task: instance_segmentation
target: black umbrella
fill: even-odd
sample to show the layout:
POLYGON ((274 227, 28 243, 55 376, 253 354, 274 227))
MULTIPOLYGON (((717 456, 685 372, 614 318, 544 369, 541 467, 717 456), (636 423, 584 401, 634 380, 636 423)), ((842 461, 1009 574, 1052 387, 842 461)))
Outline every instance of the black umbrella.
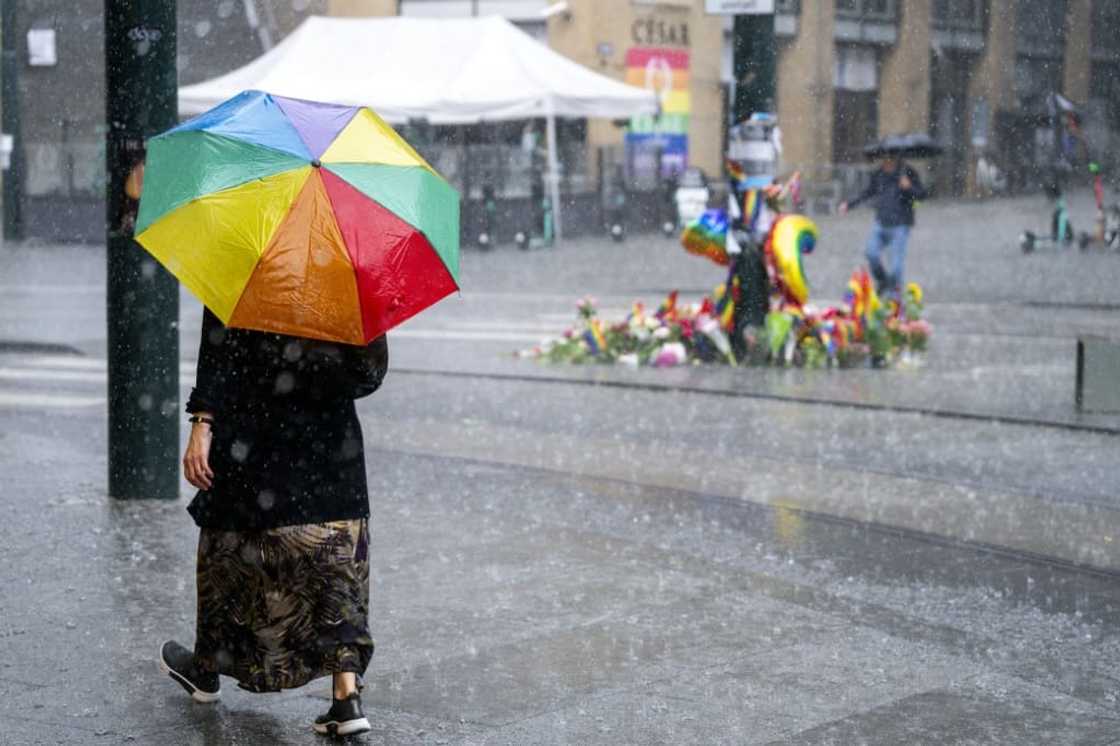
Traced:
POLYGON ((863 153, 869 158, 879 158, 889 156, 914 159, 936 157, 943 153, 944 147, 936 142, 927 133, 912 133, 899 135, 890 135, 873 144, 866 146, 863 153))

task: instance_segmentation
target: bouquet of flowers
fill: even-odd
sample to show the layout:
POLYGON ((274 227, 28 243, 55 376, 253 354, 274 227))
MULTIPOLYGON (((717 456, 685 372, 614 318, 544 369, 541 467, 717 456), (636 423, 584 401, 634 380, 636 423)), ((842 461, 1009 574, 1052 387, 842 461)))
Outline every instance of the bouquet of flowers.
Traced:
POLYGON ((587 297, 577 302, 577 320, 574 326, 566 330, 560 338, 518 354, 523 357, 538 358, 553 362, 583 363, 587 362, 618 363, 631 366, 648 365, 656 367, 669 367, 692 363, 718 361, 736 365, 729 340, 714 312, 714 306, 708 298, 702 303, 683 306, 678 303, 678 294, 674 291, 654 313, 649 313, 642 303, 635 303, 630 313, 623 321, 607 323, 600 319, 594 299, 587 297))
POLYGON ((576 302, 577 322, 558 338, 517 354, 522 357, 541 359, 553 363, 616 363, 629 366, 670 367, 700 363, 798 366, 803 367, 851 367, 869 360, 879 367, 890 363, 905 351, 920 352, 926 350, 933 327, 923 319, 922 290, 915 282, 909 284, 901 302, 880 302, 864 269, 853 274, 843 306, 820 309, 776 301, 762 328, 745 329, 741 345, 731 345, 729 305, 735 301, 724 285, 699 303, 681 304, 676 290, 651 314, 642 303, 635 303, 625 319, 612 323, 601 320, 595 299, 587 296, 576 302))

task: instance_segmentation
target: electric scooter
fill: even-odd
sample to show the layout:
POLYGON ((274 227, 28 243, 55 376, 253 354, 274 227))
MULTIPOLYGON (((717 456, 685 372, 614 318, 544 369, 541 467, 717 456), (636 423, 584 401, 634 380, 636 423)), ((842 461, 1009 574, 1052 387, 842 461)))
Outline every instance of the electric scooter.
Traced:
POLYGON ((1019 246, 1024 254, 1032 253, 1038 248, 1050 246, 1060 250, 1072 246, 1076 240, 1078 247, 1084 249, 1089 246, 1091 239, 1088 233, 1076 234, 1069 216, 1064 193, 1056 182, 1051 182, 1045 186, 1045 192, 1054 205, 1052 213, 1049 235, 1041 235, 1029 230, 1024 230, 1020 237, 1019 246))

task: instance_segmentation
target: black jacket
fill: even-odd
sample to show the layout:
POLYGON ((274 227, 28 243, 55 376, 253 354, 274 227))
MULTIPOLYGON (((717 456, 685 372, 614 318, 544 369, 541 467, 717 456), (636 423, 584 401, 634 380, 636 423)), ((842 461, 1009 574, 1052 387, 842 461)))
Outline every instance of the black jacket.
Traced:
POLYGON ((876 212, 876 220, 884 227, 903 225, 912 226, 915 222, 913 205, 914 201, 928 198, 928 194, 916 171, 904 162, 892 173, 887 173, 881 169, 874 172, 867 188, 856 198, 849 203, 849 207, 854 208, 864 202, 873 200, 876 212), (901 190, 899 183, 902 174, 908 175, 913 187, 908 191, 901 190))
POLYGON ((196 382, 186 406, 188 412, 213 411, 215 418, 209 462, 214 475, 212 490, 199 491, 187 509, 200 527, 228 530, 250 530, 367 517, 369 512, 363 441, 354 401, 378 389, 388 368, 387 342, 383 336, 364 348, 226 327, 208 310, 204 313, 196 382))

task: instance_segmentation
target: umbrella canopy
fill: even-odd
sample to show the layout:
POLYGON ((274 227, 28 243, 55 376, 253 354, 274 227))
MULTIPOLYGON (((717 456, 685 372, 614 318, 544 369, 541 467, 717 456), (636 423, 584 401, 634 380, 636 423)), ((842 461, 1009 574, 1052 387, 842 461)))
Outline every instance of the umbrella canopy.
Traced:
POLYGON ((459 253, 459 195, 390 127, 369 108, 332 105, 247 91, 149 141, 143 190, 135 232, 136 239, 228 326, 363 345, 458 289, 459 253))
POLYGON ((867 146, 864 150, 865 157, 876 158, 890 156, 915 159, 935 157, 941 155, 944 148, 925 133, 909 133, 911 134, 890 135, 873 144, 867 146))

